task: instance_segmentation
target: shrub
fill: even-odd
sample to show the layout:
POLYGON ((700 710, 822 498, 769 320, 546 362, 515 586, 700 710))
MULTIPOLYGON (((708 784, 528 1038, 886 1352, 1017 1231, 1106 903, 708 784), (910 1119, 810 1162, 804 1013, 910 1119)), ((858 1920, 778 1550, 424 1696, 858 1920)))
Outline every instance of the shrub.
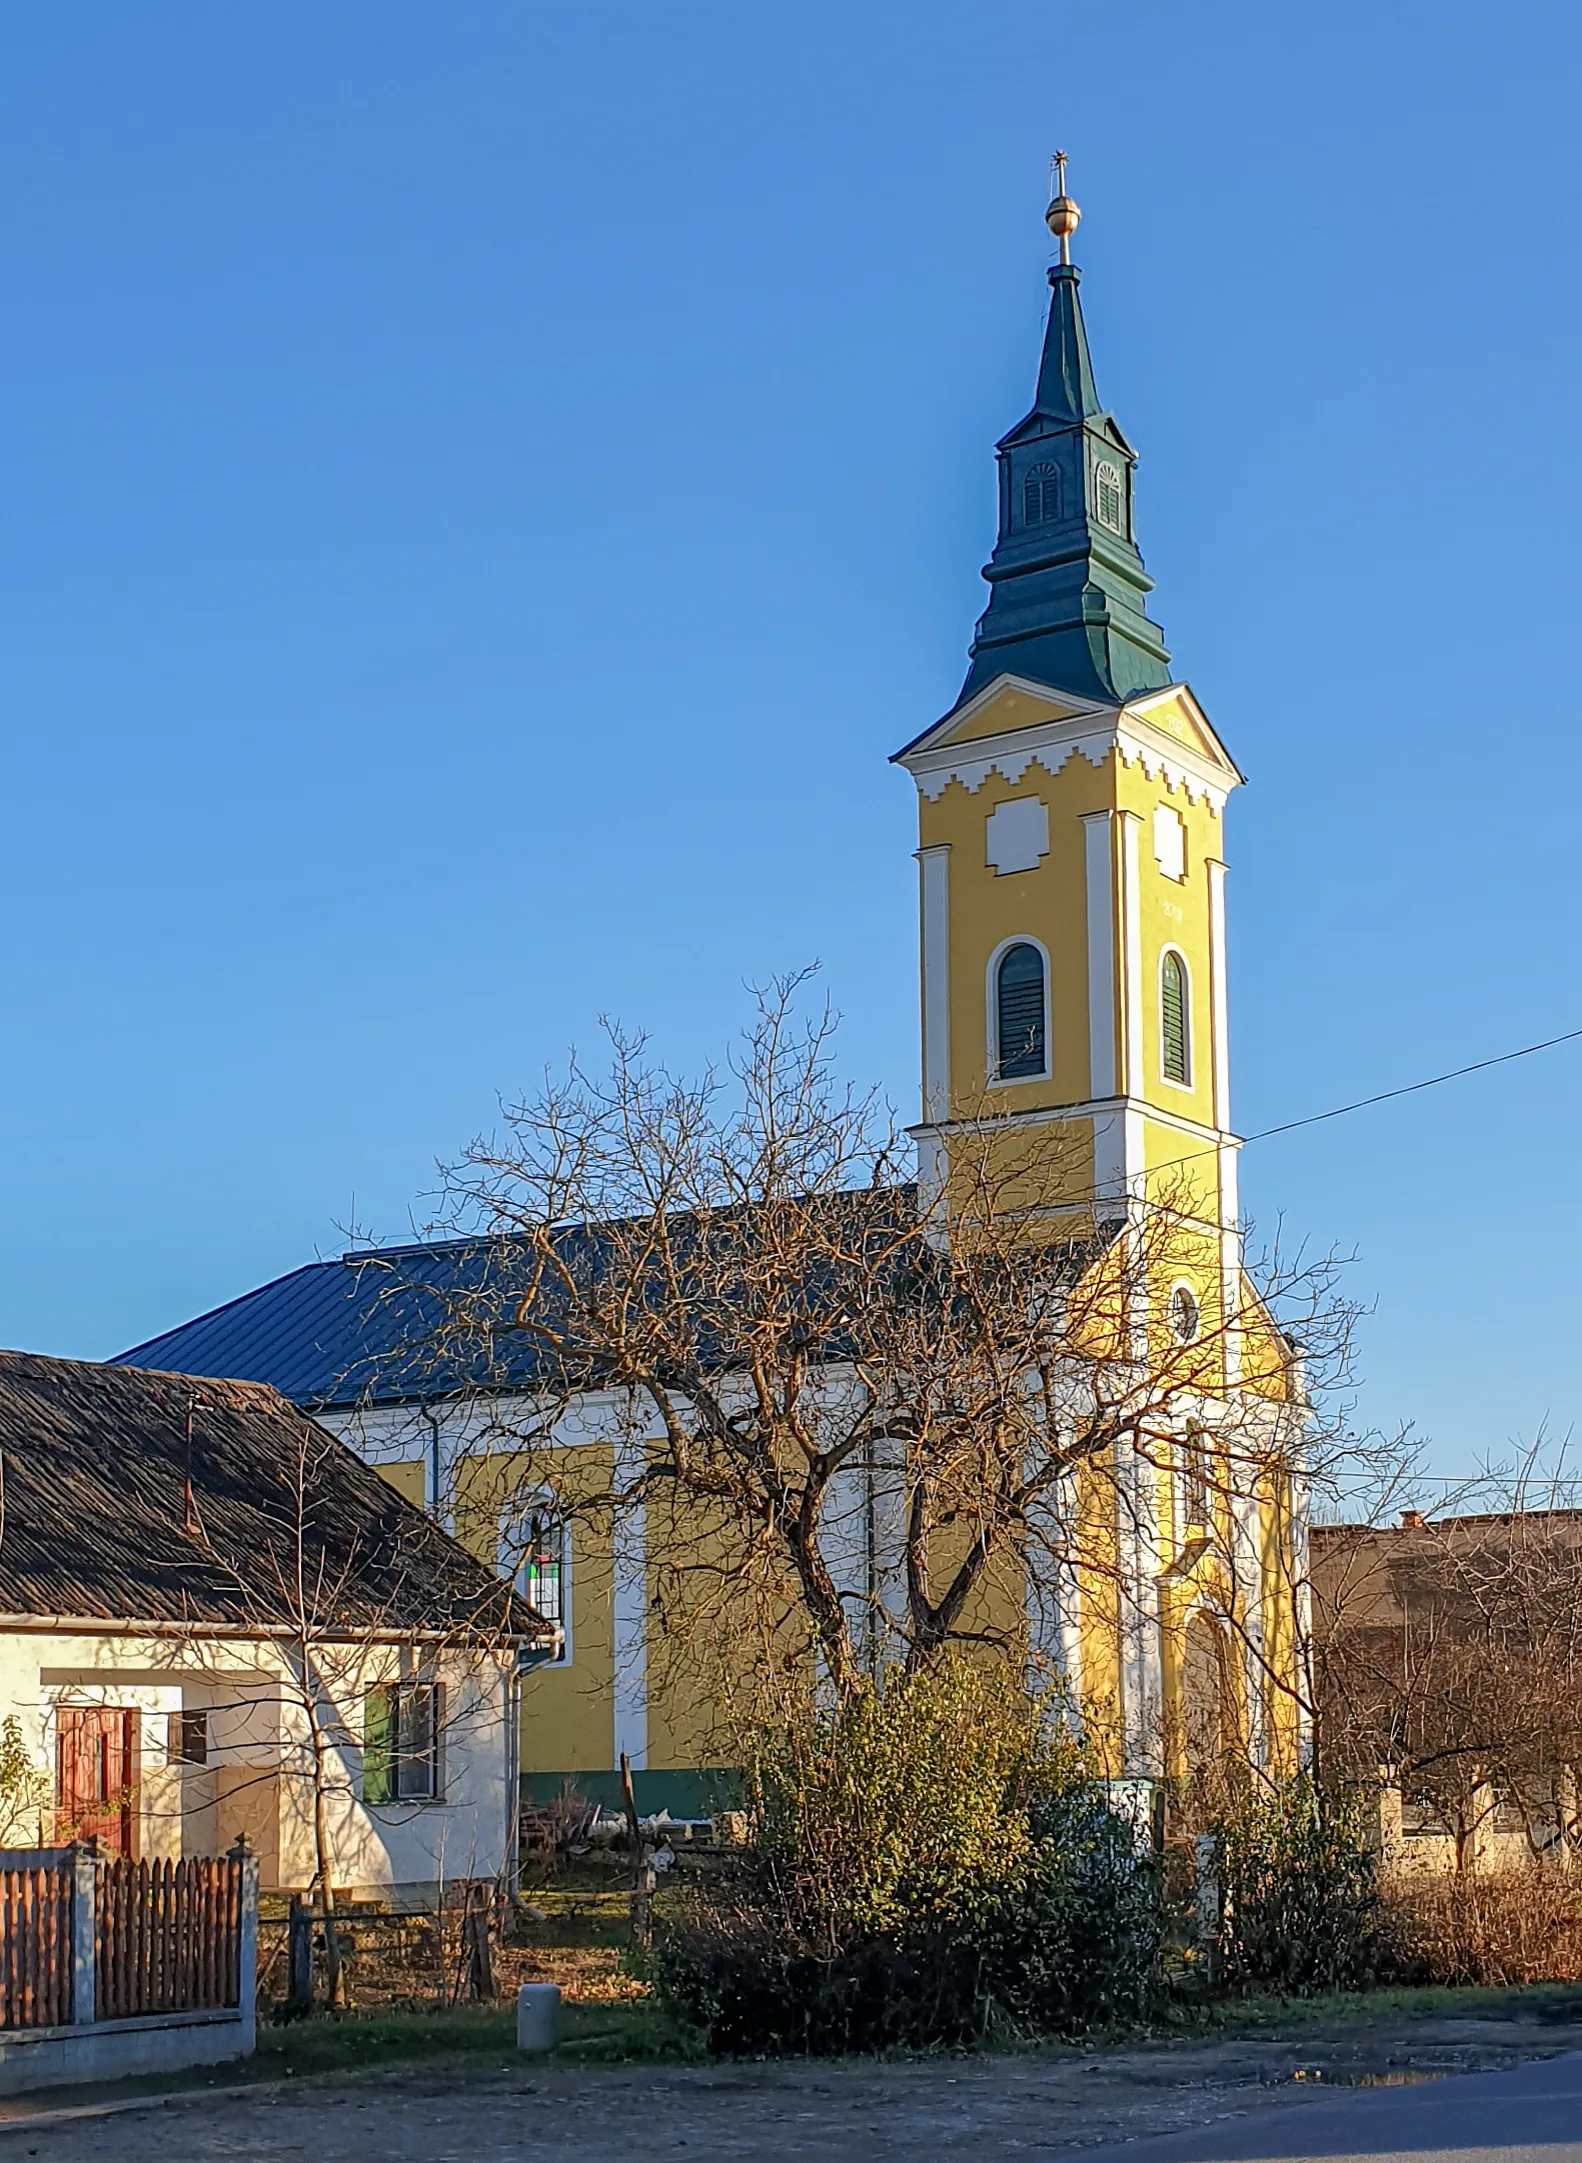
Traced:
POLYGON ((1376 1880, 1376 1865, 1361 1809, 1347 1798, 1331 1795, 1304 1774, 1248 1795, 1221 1820, 1214 1851, 1223 1912, 1219 1944, 1222 1982, 1231 1989, 1271 1988, 1296 1996, 1369 1987, 1395 1973, 1399 1961, 1376 1880))
POLYGON ((892 1675, 833 1710, 803 1705, 757 1736, 748 1757, 752 1837, 733 1882, 672 1914, 655 1941, 653 1972, 665 2009, 702 2032, 712 2050, 734 2053, 813 2053, 975 2043, 996 2030, 1060 2034, 1143 2014, 1153 1991, 1160 1936, 1158 1876, 1133 1831, 1085 1781, 1080 1756, 1064 1727, 1002 1679, 955 1658, 919 1676, 892 1675))
POLYGON ((1560 1871, 1536 1869, 1466 1876, 1415 1874, 1386 1880, 1381 1889, 1406 1972, 1413 1981, 1451 1985, 1502 1986, 1582 1980, 1582 1885, 1560 1871))

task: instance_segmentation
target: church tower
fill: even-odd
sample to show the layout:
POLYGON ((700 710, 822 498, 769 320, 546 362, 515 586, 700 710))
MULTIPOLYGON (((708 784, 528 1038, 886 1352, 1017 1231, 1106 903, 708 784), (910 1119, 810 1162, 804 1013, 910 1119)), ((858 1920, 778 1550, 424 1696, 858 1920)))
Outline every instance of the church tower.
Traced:
POLYGON ((1223 810, 1240 776, 1189 687, 1173 677, 1135 532, 1135 451, 1099 397, 1069 242, 1079 214, 1063 187, 1047 213, 1060 247, 1032 410, 998 444, 998 537, 984 575, 990 586, 961 693, 951 711, 896 755, 918 784, 921 871, 922 1123, 915 1131, 924 1193, 945 1192, 954 1136, 994 1129, 1058 1169, 1058 1204, 1112 1218, 1167 1188, 1205 1233, 1188 1296, 1229 1316, 1238 1296, 1236 1153, 1229 1101, 1223 810))
POLYGON ((1028 1611, 1029 1640, 1058 1663, 1092 1736, 1112 1736, 1111 1763, 1144 1784, 1212 1757, 1233 1728, 1262 1763, 1301 1746, 1296 1667, 1301 1502, 1293 1471, 1303 1419, 1299 1363, 1243 1272, 1230 1096, 1223 815, 1241 776, 1190 688, 1173 673, 1137 540, 1134 448, 1100 400, 1069 243, 1080 213, 1064 191, 1063 158, 1048 221, 1059 246, 1032 410, 998 444, 998 530, 966 678, 951 710, 896 755, 918 786, 923 1116, 915 1129, 921 1201, 944 1236, 987 1218, 1028 1232, 1075 1267, 1071 1285, 1120 1284, 1106 1359, 1149 1406, 1073 1483, 1074 1559, 1054 1619, 1028 1611))

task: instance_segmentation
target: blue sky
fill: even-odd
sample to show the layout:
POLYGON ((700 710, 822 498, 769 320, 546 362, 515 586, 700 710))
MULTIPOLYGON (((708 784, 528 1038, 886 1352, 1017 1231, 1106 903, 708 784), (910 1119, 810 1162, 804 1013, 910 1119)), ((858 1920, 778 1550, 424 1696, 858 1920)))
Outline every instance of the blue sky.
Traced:
MULTIPOLYGON (((100 1356, 343 1243, 347 1222, 400 1237, 433 1166, 609 1009, 701 1062, 737 1023, 743 980, 817 959, 842 1011, 847 1066, 915 1103, 914 807, 888 756, 952 700, 992 538, 992 441, 1028 403, 1044 301, 1043 174, 1058 142, 1086 216, 1077 249, 1101 389, 1140 451, 1139 528, 1171 648, 1249 776, 1229 824, 1238 1122, 1248 1132, 1578 1024, 1574 640, 1579 562, 1574 95, 1582 27, 1566 7, 1372 6, 952 4, 549 8, 394 0, 44 10, 0 4, 0 260, 7 330, 0 418, 0 721, 10 1055, 0 1067, 0 1339, 100 1356)), ((1248 1150, 1244 1187, 1260 1228, 1356 1250, 1367 1416, 1419 1422, 1447 1468, 1582 1411, 1576 1351, 1579 1046, 1248 1150)))

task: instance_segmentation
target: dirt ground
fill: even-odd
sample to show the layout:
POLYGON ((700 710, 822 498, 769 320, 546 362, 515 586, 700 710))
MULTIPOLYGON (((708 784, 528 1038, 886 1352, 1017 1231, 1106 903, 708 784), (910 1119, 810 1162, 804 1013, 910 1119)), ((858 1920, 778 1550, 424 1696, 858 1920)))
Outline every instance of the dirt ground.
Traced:
POLYGON ((123 2114, 11 2119, 0 2127, 0 2163, 23 2154, 48 2163, 237 2163, 309 2163, 505 2163, 542 2155, 561 2163, 638 2163, 638 2159, 684 2157, 686 2163, 792 2163, 792 2159, 861 2156, 864 2163, 913 2163, 993 2149, 1037 2156, 1206 2123, 1219 2117, 1311 2099, 1317 2082, 1348 2086, 1404 2082, 1582 2049, 1582 2019, 1545 2021, 1531 2016, 1362 2021, 1259 2041, 1159 2042, 1131 2048, 895 2063, 599 2069, 475 2065, 463 2072, 436 2069, 188 2097, 123 2114))

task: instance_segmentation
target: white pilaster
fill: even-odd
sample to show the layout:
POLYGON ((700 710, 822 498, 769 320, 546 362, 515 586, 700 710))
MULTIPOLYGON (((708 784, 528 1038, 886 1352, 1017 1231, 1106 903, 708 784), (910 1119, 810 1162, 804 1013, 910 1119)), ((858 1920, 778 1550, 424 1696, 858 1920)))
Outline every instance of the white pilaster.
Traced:
MULTIPOLYGON (((613 1623, 614 1645, 613 1709, 613 1765, 617 1768, 624 1752, 635 1770, 646 1767, 648 1732, 646 1506, 635 1501, 617 1510, 613 1539, 613 1623)), ((647 1449, 641 1433, 626 1432, 616 1443, 616 1474, 619 1491, 631 1491, 641 1478, 647 1449)))
POLYGON ((1268 1751, 1265 1713, 1266 1681, 1263 1655, 1263 1571, 1260 1541, 1261 1511, 1258 1493, 1243 1491, 1242 1481, 1250 1483, 1255 1476, 1250 1466, 1241 1473, 1233 1501, 1233 1584, 1242 1634, 1249 1751, 1255 1764, 1264 1764, 1268 1751))
POLYGON ((1157 1496, 1158 1478, 1154 1467, 1127 1442, 1115 1445, 1121 1653, 1123 1744, 1127 1777, 1153 1777, 1159 1772, 1163 1690, 1159 1594, 1160 1550, 1157 1496))
POLYGON ((1234 1145, 1222 1142, 1217 1149, 1219 1211, 1220 1287, 1223 1315, 1223 1339, 1226 1386, 1233 1389, 1240 1380, 1242 1359, 1241 1301, 1242 1285, 1239 1221, 1238 1152, 1234 1145))
POLYGON ((922 1013, 922 1117, 929 1124, 950 1118, 948 899, 949 844, 923 848, 916 852, 920 869, 921 994, 922 1013))
POLYGON ((1222 862, 1211 858, 1206 863, 1210 952, 1210 992, 1212 1035, 1212 1096, 1214 1125, 1222 1132, 1229 1132, 1231 1124, 1224 881, 1227 867, 1222 862))
POLYGON ((1030 1654, 1029 1686, 1035 1690, 1047 1688, 1054 1674, 1064 1683, 1074 1722, 1080 1715, 1081 1686, 1080 1583, 1073 1559, 1076 1552, 1075 1497, 1068 1481, 1038 1503, 1032 1510, 1024 1592, 1030 1654))
POLYGON ((1083 816, 1085 838, 1087 987, 1091 1098, 1098 1101, 1114 1096, 1116 1087, 1115 946, 1112 812, 1105 810, 1083 816))
POLYGON ((1120 827, 1121 893, 1120 897, 1121 947, 1123 958, 1124 1003, 1123 1064, 1125 1094, 1138 1100, 1145 1095, 1143 1012, 1144 992, 1142 962, 1139 839, 1143 822, 1136 813, 1122 811, 1115 814, 1120 827))

